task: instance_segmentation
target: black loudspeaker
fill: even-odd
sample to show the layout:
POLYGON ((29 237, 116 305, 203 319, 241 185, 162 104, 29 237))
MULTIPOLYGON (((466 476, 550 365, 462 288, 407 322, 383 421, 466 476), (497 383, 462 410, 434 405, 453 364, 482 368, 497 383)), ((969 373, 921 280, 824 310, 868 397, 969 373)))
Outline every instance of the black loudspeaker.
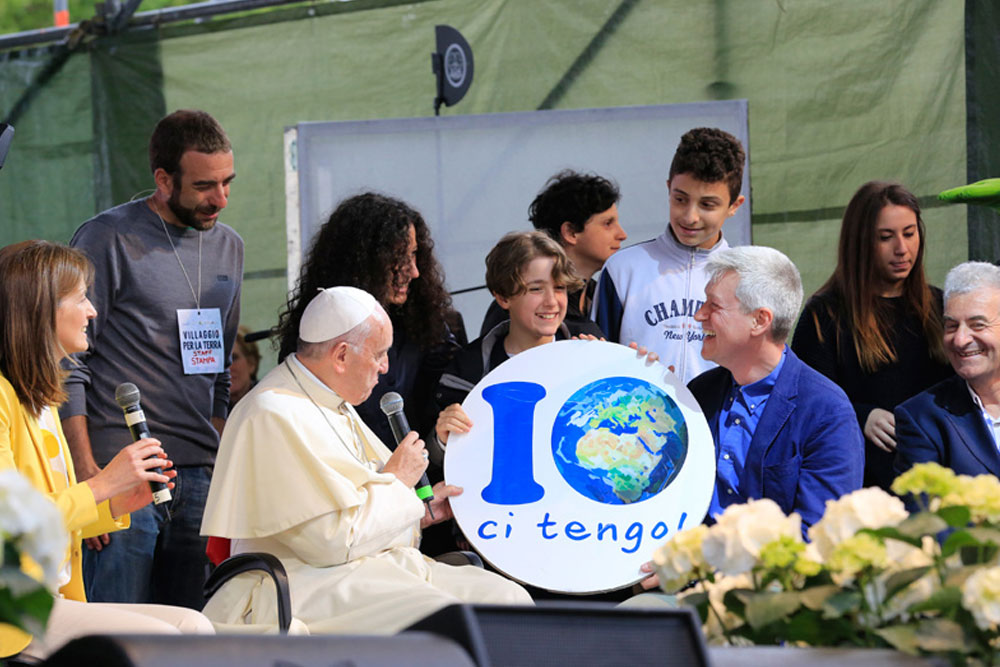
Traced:
POLYGON ((420 633, 392 636, 328 636, 194 635, 144 635, 88 636, 69 642, 45 661, 42 667, 77 667, 90 665, 105 667, 282 667, 393 667, 418 665, 429 667, 474 667, 468 655, 455 643, 442 637, 420 633))
POLYGON ((466 649, 479 667, 499 667, 552 664, 579 667, 621 665, 631 667, 647 665, 687 667, 705 667, 710 663, 697 616, 691 609, 674 609, 620 608, 612 604, 585 602, 581 603, 547 603, 536 606, 454 605, 445 608, 412 625, 409 630, 434 633, 454 640, 466 649))

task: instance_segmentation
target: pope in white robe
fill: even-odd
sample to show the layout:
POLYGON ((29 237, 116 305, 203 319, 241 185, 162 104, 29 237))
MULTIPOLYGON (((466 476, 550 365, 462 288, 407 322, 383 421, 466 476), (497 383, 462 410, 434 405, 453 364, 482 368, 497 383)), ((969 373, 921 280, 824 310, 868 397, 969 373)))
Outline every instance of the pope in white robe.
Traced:
MULTIPOLYGON (((521 586, 498 575, 472 566, 451 566, 428 559, 418 551, 421 523, 430 524, 424 503, 417 498, 412 484, 426 466, 426 450, 414 433, 402 441, 393 454, 362 421, 351 406, 363 401, 387 366, 384 355, 391 341, 391 323, 371 296, 354 288, 338 287, 321 291, 308 306, 300 324, 300 336, 307 344, 273 370, 236 406, 223 433, 202 526, 202 534, 232 539, 231 553, 268 552, 279 558, 288 572, 293 618, 291 632, 379 634, 396 633, 442 607, 459 602, 531 604, 531 598, 521 586), (364 340, 349 340, 357 326, 364 340)), ((204 611, 220 631, 274 631, 278 620, 274 586, 267 574, 250 572, 230 580, 208 603, 204 611)), ((442 484, 435 487, 435 513, 448 515, 447 496, 461 491, 442 484)))

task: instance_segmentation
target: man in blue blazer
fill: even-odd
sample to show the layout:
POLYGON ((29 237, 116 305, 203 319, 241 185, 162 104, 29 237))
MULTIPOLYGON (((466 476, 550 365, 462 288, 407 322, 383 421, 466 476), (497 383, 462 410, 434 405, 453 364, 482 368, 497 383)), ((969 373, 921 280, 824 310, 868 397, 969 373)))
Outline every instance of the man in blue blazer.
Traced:
POLYGON ((1000 476, 1000 454, 997 446, 1000 429, 1000 267, 984 262, 966 262, 952 269, 946 276, 944 298, 944 350, 957 375, 913 397, 896 408, 897 451, 894 466, 898 475, 916 463, 932 461, 953 469, 956 473, 974 475, 988 473, 1000 476))
POLYGON ((696 377, 688 384, 707 418, 715 442, 717 463, 716 486, 709 511, 710 521, 730 505, 754 498, 770 498, 787 513, 799 512, 804 532, 824 514, 825 502, 862 487, 865 448, 856 415, 844 392, 827 378, 805 365, 785 344, 801 304, 802 288, 798 270, 786 256, 772 248, 745 246, 718 252, 708 263, 709 282, 705 302, 695 315, 705 334, 701 356, 721 365, 696 377))

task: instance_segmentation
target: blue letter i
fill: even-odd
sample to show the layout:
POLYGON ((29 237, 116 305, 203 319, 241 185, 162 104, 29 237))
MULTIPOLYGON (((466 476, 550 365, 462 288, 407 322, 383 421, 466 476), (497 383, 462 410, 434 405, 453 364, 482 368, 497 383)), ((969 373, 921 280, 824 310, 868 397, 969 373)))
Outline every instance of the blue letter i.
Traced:
POLYGON ((492 479, 480 494, 487 503, 508 505, 530 503, 543 498, 544 490, 533 478, 532 462, 533 420, 534 407, 546 394, 544 387, 536 383, 522 382, 506 382, 483 388, 482 397, 492 406, 494 421, 494 441, 492 479))

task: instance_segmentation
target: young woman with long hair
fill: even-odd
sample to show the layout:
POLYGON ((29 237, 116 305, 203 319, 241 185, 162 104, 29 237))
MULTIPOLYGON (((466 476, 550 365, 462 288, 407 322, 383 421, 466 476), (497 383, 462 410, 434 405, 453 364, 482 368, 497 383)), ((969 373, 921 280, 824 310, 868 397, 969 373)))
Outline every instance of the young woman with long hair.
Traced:
POLYGON ((387 421, 379 407, 380 397, 391 391, 401 394, 410 426, 419 433, 429 433, 438 416, 432 393, 443 369, 458 346, 446 322, 451 308, 451 299, 444 287, 443 271, 434 256, 430 230, 419 212, 400 200, 376 193, 368 192, 348 198, 340 203, 317 234, 302 268, 300 278, 281 315, 277 331, 280 341, 279 361, 296 350, 300 320, 306 307, 320 288, 351 285, 374 295, 389 315, 393 326, 393 342, 389 354, 389 367, 368 399, 356 409, 367 425, 392 449, 396 446, 387 421))
MULTIPOLYGON (((0 469, 18 469, 34 486, 53 500, 61 512, 71 540, 60 577, 60 589, 43 638, 36 638, 24 653, 30 657, 42 657, 73 637, 96 633, 137 632, 161 633, 194 632, 210 633, 213 629, 207 618, 192 610, 167 606, 86 603, 81 570, 81 538, 128 528, 128 514, 152 502, 149 481, 159 481, 172 486, 176 473, 157 440, 147 437, 124 448, 101 472, 82 482, 77 482, 71 457, 60 423, 57 408, 65 399, 63 360, 88 348, 87 325, 97 314, 86 295, 94 271, 88 259, 79 251, 47 241, 26 241, 0 249, 0 469)), ((23 650, 32 638, 8 626, 0 626, 0 657, 23 650)))
POLYGON ((853 404, 866 441, 865 486, 876 485, 888 490, 893 478, 892 463, 896 442, 893 409, 902 402, 948 376, 951 372, 942 350, 942 295, 939 289, 928 284, 924 276, 925 230, 918 199, 900 184, 872 180, 857 191, 846 208, 841 227, 837 265, 832 276, 807 302, 793 337, 792 348, 802 360, 841 386, 853 404))

